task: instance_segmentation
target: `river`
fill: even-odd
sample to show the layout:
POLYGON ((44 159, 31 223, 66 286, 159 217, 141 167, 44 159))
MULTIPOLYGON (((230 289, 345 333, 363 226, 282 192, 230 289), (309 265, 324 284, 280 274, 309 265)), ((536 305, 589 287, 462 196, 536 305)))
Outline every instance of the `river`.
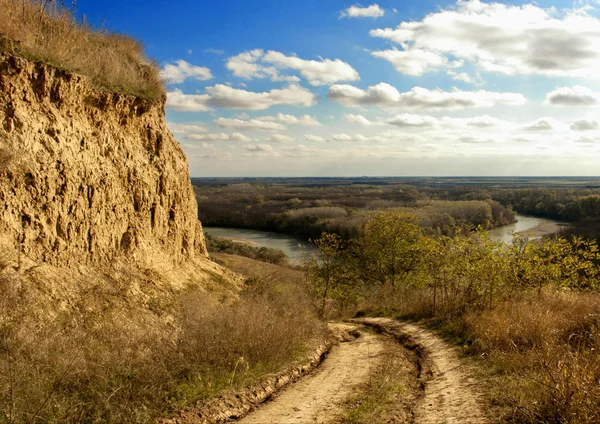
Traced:
POLYGON ((222 237, 241 242, 258 247, 265 247, 279 249, 283 251, 290 259, 291 263, 298 263, 300 262, 315 251, 314 247, 308 243, 284 234, 248 229, 213 227, 203 227, 204 232, 217 237, 222 237))
MULTIPOLYGON (((265 247, 279 249, 283 251, 290 259, 291 263, 299 263, 315 251, 314 247, 308 243, 284 234, 248 229, 213 227, 204 227, 204 232, 217 237, 222 237, 259 247, 265 247)), ((515 223, 497 228, 488 231, 490 238, 510 244, 514 233, 518 233, 523 236, 529 236, 530 232, 532 238, 538 238, 544 235, 555 233, 565 224, 560 222, 548 219, 521 215, 517 214, 515 223)))
POLYGON ((556 233, 566 224, 561 222, 549 219, 521 215, 517 214, 515 217, 516 221, 515 223, 490 230, 488 232, 490 238, 496 241, 502 241, 508 244, 511 243, 514 232, 524 237, 539 238, 545 235, 556 233))

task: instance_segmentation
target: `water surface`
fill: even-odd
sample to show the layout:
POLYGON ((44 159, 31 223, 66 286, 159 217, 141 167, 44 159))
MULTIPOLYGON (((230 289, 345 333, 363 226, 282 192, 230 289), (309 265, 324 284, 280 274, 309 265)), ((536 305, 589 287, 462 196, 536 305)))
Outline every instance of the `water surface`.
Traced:
POLYGON ((290 259, 291 263, 299 263, 309 255, 315 251, 314 247, 308 243, 284 234, 248 229, 229 228, 217 227, 203 227, 203 231, 213 236, 227 238, 236 241, 245 242, 253 246, 273 248, 282 250, 290 259))
MULTIPOLYGON (((550 219, 527 216, 517 214, 515 217, 516 221, 515 223, 493 229, 488 231, 489 237, 496 241, 502 241, 508 244, 511 243, 514 233, 525 232, 532 230, 540 225, 547 224, 553 224, 564 225, 563 223, 550 219)), ((560 227, 556 227, 557 232, 560 227)), ((532 238, 537 238, 540 236, 535 236, 532 238)))

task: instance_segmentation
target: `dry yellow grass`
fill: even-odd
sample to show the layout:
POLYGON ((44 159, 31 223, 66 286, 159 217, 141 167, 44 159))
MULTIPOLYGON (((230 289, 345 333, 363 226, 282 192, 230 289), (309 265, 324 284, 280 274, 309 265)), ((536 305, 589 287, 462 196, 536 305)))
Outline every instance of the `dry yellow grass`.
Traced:
POLYGON ((113 91, 151 98, 158 98, 163 95, 164 89, 157 64, 145 56, 142 44, 130 37, 100 29, 94 29, 86 23, 77 23, 69 11, 50 0, 0 0, 0 50, 16 53, 32 59, 49 63, 59 68, 75 72, 87 76, 98 86, 113 91))
POLYGON ((488 311, 473 312, 464 316, 461 323, 463 337, 473 342, 471 349, 486 360, 483 365, 491 368, 497 390, 496 397, 500 402, 512 407, 510 414, 519 421, 534 422, 559 422, 596 423, 600 421, 600 297, 597 293, 549 292, 542 295, 508 302, 488 311))
POLYGON ((63 296, 44 281, 35 278, 27 271, 22 275, 11 269, 12 260, 0 268, 0 406, 0 422, 14 423, 27 422, 152 422, 220 393, 224 389, 238 388, 255 381, 267 373, 276 372, 303 353, 305 345, 321 332, 321 328, 302 288, 273 274, 264 278, 257 277, 237 296, 226 296, 222 282, 214 281, 214 287, 193 284, 179 292, 167 288, 154 288, 153 276, 142 270, 129 269, 101 274, 90 283, 86 278, 70 281, 72 296, 63 296))

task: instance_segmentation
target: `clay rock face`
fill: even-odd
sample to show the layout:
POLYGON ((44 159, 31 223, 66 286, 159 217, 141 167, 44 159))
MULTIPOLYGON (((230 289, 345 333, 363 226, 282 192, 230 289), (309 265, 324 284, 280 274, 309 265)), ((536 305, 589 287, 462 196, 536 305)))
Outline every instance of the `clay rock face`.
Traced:
POLYGON ((190 181, 187 160, 182 150, 166 127, 163 101, 151 101, 97 89, 85 78, 42 63, 38 63, 8 54, 0 54, 0 232, 11 237, 24 254, 33 260, 61 266, 101 263, 123 256, 139 261, 171 258, 176 264, 199 255, 207 256, 201 225, 197 218, 197 205, 190 181))

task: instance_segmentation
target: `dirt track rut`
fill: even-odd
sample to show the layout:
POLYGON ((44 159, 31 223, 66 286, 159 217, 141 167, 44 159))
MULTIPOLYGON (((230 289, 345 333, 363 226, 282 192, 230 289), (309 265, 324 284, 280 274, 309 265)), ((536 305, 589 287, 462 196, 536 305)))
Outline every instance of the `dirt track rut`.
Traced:
MULTIPOLYGON (((368 378, 371 369, 374 365, 382 351, 383 346, 379 336, 365 332, 359 331, 359 337, 352 341, 344 342, 338 346, 334 347, 318 370, 291 386, 270 402, 265 404, 238 422, 246 424, 260 424, 275 423, 280 424, 303 423, 325 423, 337 415, 341 409, 341 402, 348 397, 357 386, 368 378)), ((334 330, 349 330, 356 329, 357 325, 333 324, 334 330)))
MULTIPOLYGON (((415 351, 417 359, 418 377, 422 393, 413 409, 415 424, 482 424, 490 422, 484 411, 484 400, 468 367, 460 357, 458 350, 427 329, 418 325, 385 318, 367 318, 353 321, 357 324, 364 324, 375 328, 380 332, 392 335, 407 348, 415 351)), ((316 372, 302 379, 273 399, 239 421, 246 424, 326 423, 337 418, 342 410, 342 402, 368 378, 371 370, 382 358, 383 344, 380 336, 360 330, 360 336, 353 341, 342 343, 334 348, 316 372)), ((342 332, 352 330, 352 326, 345 324, 332 324, 335 331, 342 332)))
POLYGON ((479 424, 490 422, 484 411, 484 401, 469 370, 459 356, 457 349, 453 347, 429 330, 417 325, 384 318, 371 318, 358 321, 375 327, 384 332, 394 335, 406 346, 417 351, 419 357, 420 377, 424 392, 421 400, 415 410, 415 423, 432 424, 444 423, 479 424))

